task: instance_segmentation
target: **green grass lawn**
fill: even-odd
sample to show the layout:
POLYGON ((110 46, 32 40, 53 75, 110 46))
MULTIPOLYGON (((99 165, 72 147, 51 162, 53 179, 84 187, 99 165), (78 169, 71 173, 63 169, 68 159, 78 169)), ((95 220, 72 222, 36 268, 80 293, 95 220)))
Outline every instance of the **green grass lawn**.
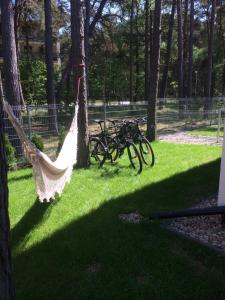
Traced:
MULTIPOLYGON (((193 130, 189 132, 192 135, 203 136, 216 137, 218 133, 218 129, 217 126, 213 127, 214 126, 202 129, 194 130, 193 130)), ((219 134, 220 137, 223 137, 224 133, 223 130, 224 130, 222 126, 219 134)))
POLYGON ((145 168, 141 175, 136 175, 128 166, 127 158, 122 159, 117 166, 106 165, 102 170, 95 167, 85 170, 75 170, 70 184, 66 188, 61 198, 51 204, 41 204, 37 202, 30 169, 9 173, 10 208, 13 254, 18 300, 81 299, 122 299, 160 299, 182 300, 187 299, 224 299, 225 289, 224 280, 225 268, 225 257, 194 242, 177 236, 161 228, 159 222, 146 222, 139 224, 127 224, 117 219, 120 213, 138 211, 146 215, 154 210, 187 207, 194 202, 217 192, 221 148, 198 145, 176 145, 164 143, 155 143, 156 164, 153 169, 145 168))

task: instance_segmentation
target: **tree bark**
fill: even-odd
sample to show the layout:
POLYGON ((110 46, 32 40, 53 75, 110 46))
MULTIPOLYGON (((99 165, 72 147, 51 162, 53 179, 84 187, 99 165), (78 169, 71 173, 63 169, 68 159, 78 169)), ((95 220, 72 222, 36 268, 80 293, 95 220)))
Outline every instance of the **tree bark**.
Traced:
POLYGON ((160 0, 155 0, 154 24, 153 29, 153 45, 150 60, 151 70, 150 77, 150 81, 151 83, 149 92, 150 100, 148 104, 147 129, 147 136, 150 141, 154 141, 156 138, 156 105, 158 89, 159 70, 160 54, 161 31, 161 17, 162 1, 160 0))
MULTIPOLYGON (((87 47, 86 52, 86 62, 89 61, 89 48, 88 44, 89 38, 91 38, 93 34, 96 25, 99 20, 102 16, 102 13, 106 4, 107 0, 102 0, 101 4, 100 4, 96 13, 90 25, 90 11, 89 12, 90 6, 90 0, 86 0, 86 18, 85 23, 89 25, 88 31, 85 25, 86 30, 84 31, 88 32, 88 38, 86 35, 85 40, 85 47, 87 47)), ((58 85, 56 95, 57 102, 59 100, 62 95, 63 89, 68 77, 71 75, 72 67, 72 65, 75 63, 72 61, 73 57, 74 56, 70 56, 62 76, 61 80, 58 85)), ((87 76, 88 78, 88 63, 86 67, 87 76)))
POLYGON ((187 77, 188 71, 188 60, 187 62, 188 56, 188 32, 187 34, 188 28, 188 16, 189 4, 189 0, 184 0, 184 12, 183 31, 183 97, 186 97, 187 95, 187 87, 188 75, 187 77))
POLYGON ((20 92, 19 81, 18 70, 17 59, 16 48, 14 28, 13 3, 9 0, 1 0, 0 3, 1 12, 2 30, 2 44, 4 64, 5 86, 6 100, 12 105, 20 105, 20 92))
POLYGON ((190 26, 189 43, 189 60, 188 77, 188 96, 190 99, 193 95, 193 42, 194 20, 194 0, 191 0, 190 7, 190 26))
POLYGON ((206 97, 210 98, 211 96, 212 77, 213 59, 213 52, 214 34, 215 21, 216 5, 216 0, 212 0, 211 16, 210 20, 209 31, 208 50, 208 54, 207 73, 207 80, 206 97))
POLYGON ((166 92, 168 76, 169 67, 171 56, 171 51, 173 35, 174 21, 175 12, 176 8, 176 0, 173 0, 172 6, 168 32, 167 39, 167 46, 165 58, 165 66, 163 72, 160 91, 159 94, 160 99, 161 98, 165 98, 166 96, 166 92))
POLYGON ((150 66, 149 62, 150 58, 150 48, 149 29, 149 25, 150 21, 149 16, 149 0, 146 0, 145 3, 145 64, 144 68, 145 76, 145 101, 148 101, 149 99, 149 72, 150 66))
POLYGON ((177 11, 178 29, 178 95, 179 99, 182 99, 183 97, 183 77, 184 79, 183 72, 183 37, 182 24, 183 26, 182 9, 181 0, 177 0, 177 11))
POLYGON ((8 210, 8 196, 7 173, 7 166, 5 150, 4 143, 3 114, 2 99, 2 89, 0 86, 0 300, 15 300, 15 289, 13 275, 11 254, 10 245, 10 226, 8 210))
MULTIPOLYGON (((75 55, 73 60, 75 63, 73 67, 74 69, 74 74, 76 74, 76 87, 78 82, 79 78, 82 78, 80 82, 80 88, 78 101, 79 105, 78 120, 78 148, 77 167, 88 167, 88 157, 89 153, 88 148, 88 125, 87 102, 86 75, 85 62, 85 47, 84 24, 84 2, 81 0, 71 0, 71 27, 72 49, 72 55, 75 55)), ((78 95, 78 91, 77 91, 75 97, 78 95)))
POLYGON ((139 77, 140 79, 140 73, 139 56, 139 32, 138 27, 139 9, 139 4, 137 0, 135 4, 136 8, 135 25, 135 69, 136 73, 135 83, 135 93, 134 100, 135 102, 138 101, 139 97, 139 92, 140 82, 139 77))
MULTIPOLYGON (((1 14, 2 28, 2 44, 4 64, 4 74, 5 92, 6 100, 13 106, 19 106, 21 102, 21 98, 18 67, 17 60, 16 45, 15 38, 14 25, 13 6, 11 0, 1 0, 0 3, 1 14)), ((22 149, 20 141, 14 138, 17 134, 11 125, 7 120, 7 131, 10 140, 12 144, 15 148, 18 155, 22 155, 22 149)), ((18 110, 13 111, 19 119, 20 117, 20 111, 18 110)))
POLYGON ((129 88, 130 102, 133 102, 134 95, 133 86, 133 67, 134 63, 133 46, 133 28, 134 10, 134 0, 132 0, 131 4, 130 19, 130 43, 129 52, 130 64, 129 68, 130 73, 129 88))
POLYGON ((85 57, 86 75, 87 93, 87 99, 89 96, 89 69, 90 63, 89 58, 90 54, 89 49, 90 47, 89 42, 90 34, 89 36, 90 26, 90 0, 85 0, 85 19, 84 23, 85 41, 85 57))
POLYGON ((103 11, 106 4, 107 0, 102 0, 94 17, 89 27, 89 36, 92 36, 94 30, 97 23, 102 16, 103 11))
POLYGON ((54 131, 58 132, 57 119, 57 112, 55 104, 54 78, 53 59, 53 52, 52 31, 52 15, 51 0, 44 0, 45 20, 45 58, 47 71, 47 75, 46 90, 48 107, 49 121, 49 127, 50 131, 54 131))

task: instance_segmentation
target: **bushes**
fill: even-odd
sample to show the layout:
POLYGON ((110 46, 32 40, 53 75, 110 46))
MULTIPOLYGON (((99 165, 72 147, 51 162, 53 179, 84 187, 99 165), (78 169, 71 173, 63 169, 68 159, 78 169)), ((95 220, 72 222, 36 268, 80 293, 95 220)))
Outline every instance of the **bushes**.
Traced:
POLYGON ((66 128, 61 128, 61 130, 59 132, 59 139, 57 151, 57 155, 58 155, 61 149, 65 139, 66 134, 65 129, 66 128))
POLYGON ((43 151, 44 149, 44 144, 41 136, 36 134, 32 136, 31 141, 40 151, 43 151))
POLYGON ((45 87, 47 78, 46 77, 46 68, 45 64, 42 60, 34 59, 30 60, 32 61, 25 60, 27 59, 24 59, 20 60, 20 71, 23 93, 27 104, 42 104, 46 96, 46 91, 45 87))
POLYGON ((6 134, 4 137, 5 148, 6 152, 6 156, 8 165, 10 168, 15 166, 17 161, 16 156, 16 152, 15 148, 14 148, 9 140, 8 136, 6 134))

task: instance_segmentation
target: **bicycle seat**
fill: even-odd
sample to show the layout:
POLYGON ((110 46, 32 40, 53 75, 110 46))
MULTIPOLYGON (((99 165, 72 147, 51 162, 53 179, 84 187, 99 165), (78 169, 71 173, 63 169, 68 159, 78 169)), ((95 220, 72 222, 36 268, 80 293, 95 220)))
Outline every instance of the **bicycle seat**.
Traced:
POLYGON ((105 122, 103 121, 105 120, 93 120, 94 122, 100 125, 105 122))

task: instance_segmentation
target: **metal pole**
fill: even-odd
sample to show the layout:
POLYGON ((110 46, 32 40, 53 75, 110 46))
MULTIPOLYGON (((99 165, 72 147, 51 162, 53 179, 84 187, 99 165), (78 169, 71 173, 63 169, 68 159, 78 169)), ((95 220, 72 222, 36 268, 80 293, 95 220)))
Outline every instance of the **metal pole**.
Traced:
POLYGON ((217 143, 219 143, 219 140, 221 128, 221 108, 219 109, 218 122, 217 137, 217 143))
POLYGON ((28 134, 30 141, 32 137, 32 122, 30 112, 29 106, 26 106, 28 121, 28 134))

